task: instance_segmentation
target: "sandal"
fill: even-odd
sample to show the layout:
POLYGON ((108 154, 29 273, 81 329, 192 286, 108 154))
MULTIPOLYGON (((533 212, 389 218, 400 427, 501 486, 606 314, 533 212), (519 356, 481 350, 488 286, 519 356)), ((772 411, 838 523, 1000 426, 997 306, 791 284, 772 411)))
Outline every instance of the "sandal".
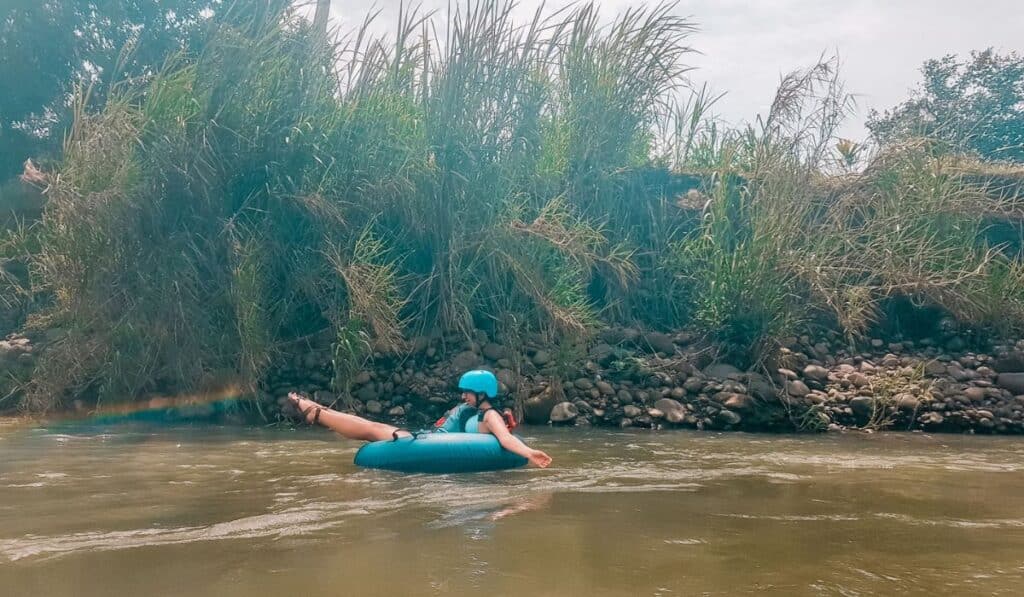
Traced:
POLYGON ((299 414, 303 422, 312 425, 318 424, 320 414, 323 409, 324 408, 314 402, 307 409, 303 410, 300 407, 300 401, 304 399, 301 396, 295 395, 295 397, 289 396, 289 399, 299 414), (315 411, 314 415, 311 421, 309 419, 309 414, 311 411, 315 411))

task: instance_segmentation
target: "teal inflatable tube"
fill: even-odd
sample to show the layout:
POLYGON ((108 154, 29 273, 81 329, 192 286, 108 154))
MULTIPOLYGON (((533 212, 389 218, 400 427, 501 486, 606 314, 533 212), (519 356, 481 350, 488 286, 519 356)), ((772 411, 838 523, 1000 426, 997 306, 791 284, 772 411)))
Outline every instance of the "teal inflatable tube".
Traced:
POLYGON ((456 432, 452 433, 434 432, 411 437, 403 437, 396 440, 378 441, 364 445, 355 455, 355 464, 362 467, 412 473, 457 473, 490 471, 516 468, 528 464, 526 459, 502 448, 496 438, 489 434, 456 432))

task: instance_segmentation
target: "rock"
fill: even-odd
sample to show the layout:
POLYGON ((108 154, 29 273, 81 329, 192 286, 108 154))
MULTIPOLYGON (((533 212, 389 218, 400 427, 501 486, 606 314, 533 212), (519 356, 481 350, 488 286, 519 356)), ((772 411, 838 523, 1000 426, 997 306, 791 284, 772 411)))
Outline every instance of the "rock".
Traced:
POLYGON ((821 384, 825 384, 828 380, 828 370, 820 365, 812 365, 805 366, 803 373, 805 378, 812 380, 821 384))
POLYGON ((705 381, 701 379, 696 377, 691 378, 687 379, 683 386, 686 392, 694 394, 700 393, 703 389, 705 385, 705 381))
POLYGON ((368 371, 365 370, 358 373, 353 380, 354 385, 363 385, 368 383, 372 380, 371 375, 368 371))
POLYGON ((786 386, 787 393, 791 396, 799 398, 807 395, 810 391, 806 384, 798 380, 790 380, 792 381, 787 381, 786 386))
POLYGON ((900 410, 912 412, 917 410, 920 405, 919 399, 912 394, 908 393, 897 394, 893 399, 900 410))
POLYGON ((933 360, 925 364, 924 369, 925 374, 932 377, 938 377, 947 374, 947 366, 941 362, 933 360))
POLYGON ((615 395, 615 390, 609 382, 603 381, 598 381, 595 385, 602 395, 609 396, 615 395))
POLYGON ((392 417, 400 417, 405 416, 406 412, 404 406, 395 406, 388 411, 388 415, 392 417))
POLYGON ((367 400, 365 406, 367 412, 375 415, 380 414, 383 410, 383 405, 379 401, 375 400, 367 400))
POLYGON ((732 426, 737 425, 742 421, 742 417, 738 414, 729 410, 722 410, 715 416, 715 420, 719 425, 732 426))
POLYGON ((876 349, 882 348, 885 344, 883 340, 879 339, 875 338, 877 339, 872 339, 870 342, 871 346, 876 349))
POLYGON ((870 379, 864 374, 859 372, 855 372, 846 377, 855 387, 861 388, 866 387, 870 385, 870 379))
POLYGON ((674 424, 678 424, 683 422, 687 414, 687 410, 685 406, 676 400, 669 398, 663 398, 655 401, 654 408, 664 413, 666 420, 674 424))
POLYGON ((589 379, 585 378, 580 378, 575 380, 573 385, 578 389, 583 391, 587 391, 593 388, 594 386, 593 382, 589 379))
POLYGON ((634 402, 634 398, 632 394, 628 391, 623 389, 618 391, 616 397, 621 404, 630 404, 634 402))
POLYGON ((329 391, 322 390, 318 390, 313 393, 312 399, 319 404, 327 406, 331 406, 336 402, 337 398, 335 394, 329 391))
POLYGON ((482 352, 485 357, 493 361, 497 361, 508 356, 508 350, 503 346, 492 342, 484 345, 482 349, 482 352))
POLYGON ((579 414, 576 406, 570 402, 564 401, 555 405, 552 409, 549 415, 549 420, 554 423, 561 423, 573 421, 579 414))
POLYGON ((369 383, 358 390, 355 394, 358 399, 364 402, 374 401, 380 396, 375 383, 369 383))
POLYGON ((944 424, 944 417, 940 414, 936 412, 928 412, 917 419, 922 425, 929 426, 938 426, 944 424))
POLYGON ((749 395, 734 393, 722 403, 728 409, 733 410, 746 411, 751 409, 754 405, 752 398, 749 395))
POLYGON ((793 371, 789 369, 785 368, 779 368, 777 371, 780 376, 784 379, 789 380, 797 380, 798 378, 797 374, 793 371))
POLYGON ((533 355, 532 360, 533 364, 539 367, 545 365, 549 363, 551 359, 550 352, 543 350, 539 350, 533 355))
POLYGON ((987 394, 985 388, 975 387, 969 387, 963 390, 963 394, 966 399, 971 402, 980 402, 984 400, 987 394))
POLYGON ((660 410, 656 408, 650 408, 647 412, 648 415, 654 419, 661 419, 665 417, 665 413, 660 410))
POLYGON ((676 348, 674 343, 668 335, 658 332, 648 332, 643 337, 643 344, 650 347, 653 351, 671 355, 675 353, 676 348))
POLYGON ((617 328, 613 327, 601 330, 599 337, 603 342, 612 345, 617 345, 624 341, 625 335, 622 328, 617 328))
POLYGON ((508 392, 515 392, 518 388, 518 381, 514 372, 510 369, 502 368, 495 373, 500 383, 506 387, 508 392))
POLYGON ((590 359, 606 367, 616 359, 616 350, 611 346, 609 344, 601 343, 591 349, 589 355, 590 359))
POLYGON ((461 373, 475 368, 481 364, 480 355, 468 350, 459 353, 451 361, 452 367, 461 373))
POLYGON ((740 376, 742 373, 739 369, 729 364, 723 363, 714 363, 705 368, 703 372, 705 376, 713 378, 725 379, 727 378, 740 376))
POLYGON ((626 405, 623 410, 624 414, 627 418, 635 419, 642 415, 643 411, 639 408, 635 406, 631 405, 626 405))
POLYGON ((1009 391, 1015 395, 1019 395, 1024 394, 1024 372, 1013 372, 1009 373, 1000 373, 996 381, 996 383, 999 387, 1009 391))
POLYGON ((859 396, 853 398, 849 401, 849 405, 855 416, 861 421, 866 421, 872 416, 874 409, 874 399, 869 397, 859 396))
POLYGON ((629 418, 625 418, 620 421, 619 426, 619 427, 624 429, 627 428, 631 427, 633 425, 633 421, 629 418))
POLYGON ((746 383, 750 394, 756 398, 767 401, 776 400, 776 390, 769 378, 762 374, 758 373, 748 373, 746 377, 746 383))
POLYGON ((542 392, 527 399, 524 404, 524 422, 534 424, 544 424, 549 421, 552 410, 559 401, 554 395, 551 387, 547 387, 542 392))
POLYGON ((1008 373, 1020 373, 1024 372, 1024 352, 1015 351, 1001 356, 995 359, 991 365, 992 369, 1001 374, 1008 373))

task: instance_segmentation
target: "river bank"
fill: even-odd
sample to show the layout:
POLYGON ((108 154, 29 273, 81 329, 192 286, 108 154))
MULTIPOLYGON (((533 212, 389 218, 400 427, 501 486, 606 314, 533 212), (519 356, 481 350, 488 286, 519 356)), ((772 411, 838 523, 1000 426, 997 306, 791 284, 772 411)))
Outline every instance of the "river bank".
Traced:
POLYGON ((526 346, 518 359, 509 347, 480 338, 480 342, 455 342, 453 338, 415 339, 412 352, 402 357, 380 357, 354 377, 349 394, 332 392, 329 353, 314 349, 273 373, 260 397, 269 411, 281 408, 288 391, 301 390, 323 404, 345 409, 368 417, 410 427, 429 424, 453 403, 453 382, 462 371, 481 366, 495 371, 507 392, 518 400, 526 423, 579 426, 700 429, 784 432, 838 430, 849 428, 1009 434, 1024 433, 1024 342, 994 344, 984 351, 967 349, 967 340, 954 334, 914 341, 873 339, 855 351, 837 340, 796 339, 781 350, 776 360, 757 371, 743 371, 728 363, 714 360, 714 348, 687 333, 645 333, 629 328, 614 328, 603 331, 588 348, 568 358, 541 344, 526 346))
MULTIPOLYGON (((272 369, 255 395, 256 410, 265 421, 291 421, 285 396, 291 391, 301 391, 319 403, 409 428, 427 426, 453 404, 454 382, 462 372, 477 367, 496 371, 509 404, 519 407, 525 423, 560 426, 796 432, 838 431, 849 428, 964 433, 1024 434, 1024 341, 993 343, 981 350, 954 332, 923 340, 871 339, 852 349, 835 335, 827 339, 794 338, 758 370, 744 371, 715 357, 715 348, 688 331, 669 334, 613 327, 599 333, 587 347, 557 348, 538 338, 516 350, 477 333, 477 342, 442 336, 412 338, 406 354, 376 354, 348 380, 348 391, 338 391, 329 345, 312 345, 272 369)), ((27 337, 15 336, 0 342, 0 375, 26 376, 36 359, 36 346, 27 337)), ((208 417, 216 414, 211 404, 198 404, 182 416, 208 417)), ((81 401, 67 405, 67 409, 89 410, 81 401)))

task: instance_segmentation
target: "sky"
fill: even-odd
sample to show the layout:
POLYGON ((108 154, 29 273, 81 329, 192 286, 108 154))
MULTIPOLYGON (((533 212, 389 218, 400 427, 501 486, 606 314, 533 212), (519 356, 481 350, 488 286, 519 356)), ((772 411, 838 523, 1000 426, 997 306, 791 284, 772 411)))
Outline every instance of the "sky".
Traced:
MULTIPOLYGON (((856 97, 857 109, 839 132, 846 137, 861 141, 867 134, 863 126, 870 109, 885 110, 903 101, 920 80, 920 68, 925 60, 949 54, 963 55, 990 47, 1024 54, 1024 0, 681 0, 674 11, 691 19, 698 29, 689 42, 698 51, 687 58, 695 70, 689 74, 696 87, 706 82, 714 92, 727 94, 718 102, 716 112, 723 120, 733 124, 750 121, 767 110, 779 80, 786 73, 813 65, 822 54, 837 54, 846 90, 856 97)), ((383 32, 397 22, 398 0, 332 0, 332 22, 345 31, 357 26, 371 9, 381 9, 375 27, 383 32)), ((602 15, 609 20, 628 7, 643 4, 642 0, 600 0, 602 15)), ((516 10, 525 20, 541 5, 541 0, 519 0, 516 10)), ((449 0, 420 0, 423 10, 437 9, 442 19, 449 0)), ((552 10, 570 3, 566 0, 548 0, 544 5, 552 10)))

